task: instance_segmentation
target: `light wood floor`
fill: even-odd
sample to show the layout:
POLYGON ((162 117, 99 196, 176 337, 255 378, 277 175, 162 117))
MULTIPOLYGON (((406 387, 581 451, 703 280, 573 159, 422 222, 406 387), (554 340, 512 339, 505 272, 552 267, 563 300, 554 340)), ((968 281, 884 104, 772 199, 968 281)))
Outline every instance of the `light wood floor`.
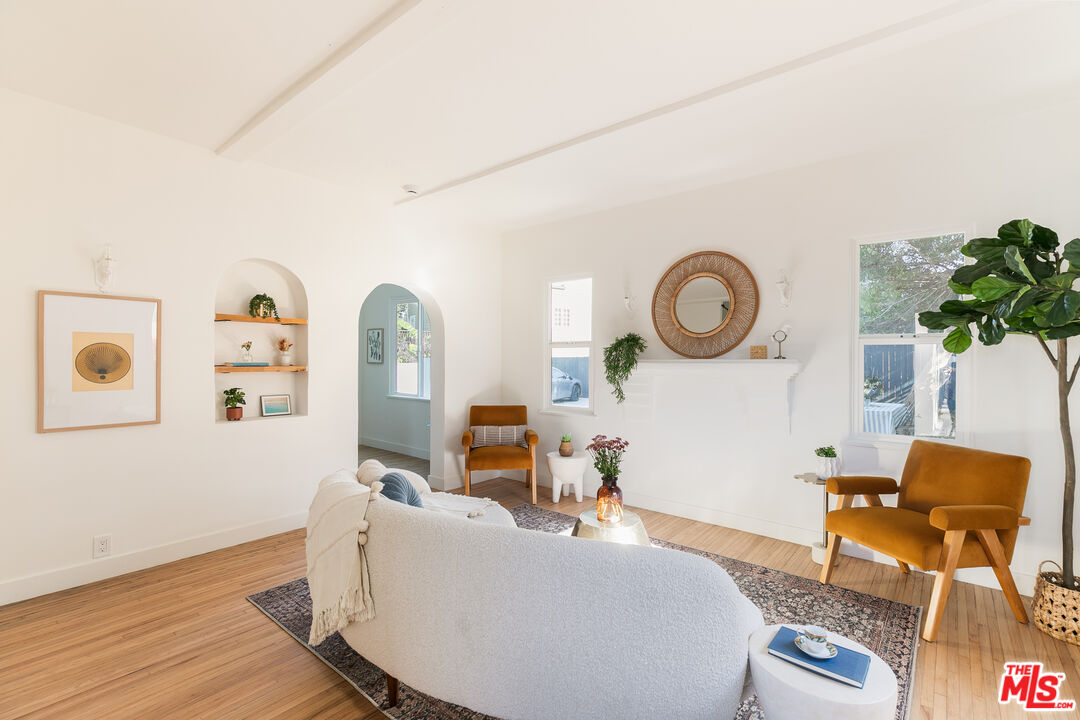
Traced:
POLYGON ((358 464, 368 459, 376 459, 387 467, 408 470, 419 474, 426 479, 430 473, 430 461, 394 452, 363 445, 358 445, 358 464))
MULTIPOLYGON (((0 608, 0 719, 45 718, 82 719, 303 718, 364 720, 382 715, 334 673, 245 600, 246 595, 304 575, 303 529, 0 608)), ((1068 674, 1063 697, 1080 699, 1080 649, 1058 642, 1012 619, 1001 592, 957 582, 949 599, 938 642, 920 645, 912 719, 1022 717, 1015 704, 1006 710, 995 702, 1000 673, 1005 660, 1042 660, 1051 670, 1068 674)), ((654 512, 638 510, 652 536, 813 578, 818 572, 805 547, 654 512)), ((933 576, 916 573, 903 577, 897 568, 845 557, 834 574, 836 584, 900 601, 925 604, 933 576)), ((475 484, 476 492, 511 507, 527 500, 528 494, 522 483, 499 479, 475 484)), ((564 497, 557 506, 541 491, 540 504, 573 515, 588 506, 564 497)))

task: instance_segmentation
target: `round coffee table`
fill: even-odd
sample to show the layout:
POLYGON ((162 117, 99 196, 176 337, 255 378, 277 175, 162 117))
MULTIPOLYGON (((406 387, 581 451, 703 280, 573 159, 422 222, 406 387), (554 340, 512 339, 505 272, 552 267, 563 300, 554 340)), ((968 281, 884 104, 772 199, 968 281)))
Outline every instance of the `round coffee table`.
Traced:
POLYGON ((581 503, 583 490, 583 475, 591 459, 588 453, 580 451, 575 451, 572 456, 563 456, 557 451, 547 453, 547 463, 552 476, 552 503, 558 503, 560 496, 560 488, 563 495, 568 495, 570 485, 574 485, 575 500, 581 503))
POLYGON ((650 546, 651 542, 647 534, 640 516, 628 510, 623 509, 623 519, 621 523, 617 524, 598 521, 596 510, 592 509, 581 513, 571 533, 573 536, 626 544, 635 544, 645 546, 650 546))
POLYGON ((753 683, 760 703, 768 720, 804 720, 808 718, 832 718, 836 720, 894 720, 898 688, 896 676, 882 659, 858 643, 830 632, 828 642, 870 655, 871 661, 863 688, 857 688, 813 673, 786 661, 768 654, 767 647, 781 625, 769 625, 754 632, 749 639, 749 660, 753 683))

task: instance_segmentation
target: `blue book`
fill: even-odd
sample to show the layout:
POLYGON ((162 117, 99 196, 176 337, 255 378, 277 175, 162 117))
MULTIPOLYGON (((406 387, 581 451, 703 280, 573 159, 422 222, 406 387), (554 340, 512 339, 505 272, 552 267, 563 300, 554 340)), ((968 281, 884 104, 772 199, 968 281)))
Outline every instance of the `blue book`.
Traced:
POLYGON ((265 367, 269 366, 269 362, 236 362, 231 365, 237 367, 265 367))
POLYGON ((782 625, 767 648, 769 654, 792 663, 817 674, 861 689, 864 685, 870 664, 870 655, 834 644, 838 651, 836 657, 829 659, 816 659, 799 650, 794 641, 799 633, 788 627, 782 625))

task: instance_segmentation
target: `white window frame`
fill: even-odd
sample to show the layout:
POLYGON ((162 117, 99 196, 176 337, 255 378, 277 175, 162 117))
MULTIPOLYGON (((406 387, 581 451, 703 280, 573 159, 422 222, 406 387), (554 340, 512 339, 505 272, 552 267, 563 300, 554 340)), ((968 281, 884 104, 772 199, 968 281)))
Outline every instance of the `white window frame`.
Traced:
MULTIPOLYGON (((388 376, 389 385, 388 398, 426 402, 430 402, 430 387, 425 385, 422 360, 422 329, 426 318, 430 324, 426 310, 418 297, 406 295, 399 295, 389 298, 389 314, 388 335, 393 335, 393 352, 389 354, 391 361, 391 367, 388 376), (397 344, 396 340, 397 326, 397 318, 396 309, 398 304, 416 302, 418 306, 418 339, 417 386, 419 394, 415 395, 398 392, 396 385, 397 377, 397 344)), ((384 357, 388 357, 385 350, 384 357)))
POLYGON ((953 438, 896 435, 864 432, 862 428, 864 403, 864 345, 940 344, 944 336, 942 332, 932 333, 916 329, 916 333, 861 335, 860 330, 859 303, 860 277, 860 248, 865 245, 877 244, 955 234, 961 234, 965 243, 976 237, 973 226, 951 226, 857 237, 853 239, 851 254, 851 298, 849 303, 851 316, 851 352, 852 366, 850 435, 848 444, 874 448, 907 447, 916 439, 959 445, 972 445, 971 419, 975 416, 975 367, 974 356, 978 343, 977 339, 968 351, 957 355, 956 364, 957 379, 956 396, 957 419, 953 438))
POLYGON ((553 276, 544 281, 543 298, 543 327, 544 365, 543 369, 541 414, 580 416, 596 416, 596 405, 595 394, 597 370, 597 357, 594 332, 596 285, 595 276, 591 273, 553 276), (590 298, 590 340, 586 342, 552 342, 551 335, 552 311, 552 295, 551 288, 554 283, 574 281, 588 279, 592 281, 592 290, 590 298), (589 407, 566 407, 552 403, 551 396, 552 348, 587 348, 589 352, 589 407))

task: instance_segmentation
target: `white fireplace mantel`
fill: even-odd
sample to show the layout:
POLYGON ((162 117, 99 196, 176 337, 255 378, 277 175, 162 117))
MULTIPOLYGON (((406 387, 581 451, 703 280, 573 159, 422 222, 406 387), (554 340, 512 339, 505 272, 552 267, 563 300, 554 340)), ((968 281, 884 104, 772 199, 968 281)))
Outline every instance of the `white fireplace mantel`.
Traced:
POLYGON ((638 361, 637 367, 634 372, 653 374, 677 374, 681 375, 700 374, 722 377, 763 380, 771 379, 788 380, 796 376, 802 368, 801 361, 793 359, 752 359, 669 359, 655 360, 643 359, 638 361))

